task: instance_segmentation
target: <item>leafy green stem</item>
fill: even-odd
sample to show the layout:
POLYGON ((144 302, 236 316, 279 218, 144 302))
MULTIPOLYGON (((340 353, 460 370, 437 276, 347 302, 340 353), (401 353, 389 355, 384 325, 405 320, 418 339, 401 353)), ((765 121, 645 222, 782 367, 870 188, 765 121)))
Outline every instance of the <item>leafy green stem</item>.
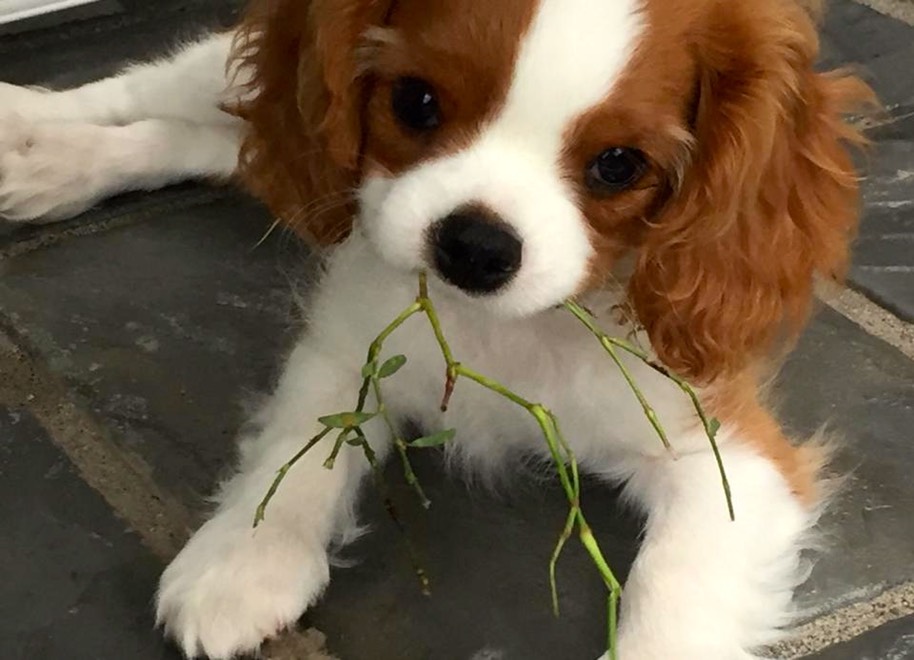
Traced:
MULTIPOLYGON (((418 561, 418 555, 394 506, 376 454, 370 445, 361 426, 378 415, 387 427, 401 461, 405 478, 425 508, 430 503, 412 467, 408 453, 409 448, 434 447, 445 443, 453 437, 454 431, 445 431, 407 443, 394 424, 384 398, 382 381, 394 375, 406 362, 406 356, 394 356, 383 363, 379 362, 386 340, 408 320, 418 314, 424 315, 429 323, 445 363, 445 383, 441 409, 446 412, 459 379, 469 380, 525 410, 538 425, 556 468, 558 479, 569 505, 567 518, 549 561, 549 578, 554 612, 559 613, 556 567, 565 546, 575 531, 601 577, 608 592, 608 634, 607 643, 610 660, 617 660, 617 631, 619 604, 622 587, 605 558, 581 507, 581 481, 578 463, 553 413, 543 405, 527 400, 498 381, 472 369, 457 360, 445 336, 437 310, 429 296, 427 276, 422 272, 419 277, 419 293, 415 301, 398 315, 371 343, 362 373, 362 381, 355 410, 321 418, 324 429, 287 463, 280 468, 267 494, 257 509, 255 527, 263 520, 267 506, 291 468, 310 450, 333 430, 338 429, 339 433, 324 466, 331 469, 344 444, 360 447, 369 464, 389 515, 405 538, 423 593, 429 593, 428 577, 418 561), (365 411, 370 393, 374 395, 378 407, 373 411, 365 411)), ((729 483, 716 440, 719 422, 707 416, 695 391, 685 380, 653 361, 647 353, 631 343, 609 336, 599 328, 591 314, 572 299, 563 304, 597 339, 617 367, 638 401, 647 419, 665 447, 671 451, 669 439, 654 408, 650 404, 618 351, 626 352, 674 382, 689 398, 711 444, 720 474, 731 520, 734 512, 729 483)))
POLYGON ((562 551, 576 526, 581 541, 602 578, 609 592, 608 616, 613 625, 608 632, 608 651, 610 660, 617 659, 616 626, 619 599, 621 594, 621 585, 611 569, 590 529, 581 507, 581 489, 578 465, 573 452, 561 433, 555 416, 544 405, 532 402, 517 394, 496 380, 486 376, 462 364, 455 359, 443 332, 437 310, 428 295, 426 277, 421 275, 418 301, 430 324, 445 361, 447 377, 442 409, 446 409, 457 382, 461 377, 470 380, 504 398, 527 411, 534 419, 542 432, 556 467, 560 483, 569 503, 569 511, 566 523, 550 558, 549 573, 553 607, 558 613, 558 596, 554 570, 562 551))
POLYGON ((294 465, 299 461, 318 443, 331 432, 332 428, 325 428, 315 436, 297 453, 286 463, 279 469, 265 496, 257 508, 254 521, 255 528, 264 520, 266 509, 272 499, 275 495, 280 485, 294 465))

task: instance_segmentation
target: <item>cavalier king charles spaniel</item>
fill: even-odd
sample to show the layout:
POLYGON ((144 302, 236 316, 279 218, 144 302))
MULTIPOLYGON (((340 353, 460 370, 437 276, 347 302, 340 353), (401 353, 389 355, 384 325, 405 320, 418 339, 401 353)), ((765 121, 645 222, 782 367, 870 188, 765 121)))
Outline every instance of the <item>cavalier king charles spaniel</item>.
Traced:
MULTIPOLYGON (((862 139, 842 117, 870 96, 865 85, 848 74, 817 72, 816 8, 785 0, 255 0, 237 29, 190 45, 174 56, 77 89, 53 92, 0 85, 0 216, 15 222, 68 217, 118 190, 155 187, 187 177, 240 178, 287 226, 326 252, 326 269, 310 304, 309 320, 272 397, 256 418, 258 431, 242 441, 237 471, 219 488, 217 508, 163 574, 157 598, 158 621, 189 657, 229 658, 255 650, 317 602, 329 581, 328 547, 353 537, 358 490, 369 469, 358 451, 344 450, 331 471, 321 465, 330 448, 321 443, 291 470, 256 531, 251 520, 279 469, 321 428, 317 417, 352 407, 367 345, 416 295, 417 272, 424 271, 455 354, 527 398, 550 406, 583 468, 616 484, 647 515, 643 541, 624 590, 618 644, 620 660, 744 660, 757 657, 791 623, 793 591, 809 570, 800 558, 826 497, 823 444, 790 440, 763 401, 762 386, 807 319, 816 279, 841 277, 858 216, 857 180, 848 148, 862 139), (715 458, 690 401, 674 383, 636 359, 623 358, 667 430, 674 452, 665 450, 627 385, 589 332, 558 305, 572 296, 588 307, 611 335, 636 337, 659 363, 693 383, 706 409, 720 420, 719 445, 732 488, 735 521, 728 514, 715 458)), ((446 450, 461 462, 492 472, 510 455, 548 452, 528 414, 471 386, 458 388, 446 413, 440 411, 444 363, 430 328, 416 320, 389 339, 388 350, 410 358, 385 395, 394 413, 431 429, 458 428, 446 450)), ((364 429, 379 458, 392 453, 385 425, 372 419, 364 429)))

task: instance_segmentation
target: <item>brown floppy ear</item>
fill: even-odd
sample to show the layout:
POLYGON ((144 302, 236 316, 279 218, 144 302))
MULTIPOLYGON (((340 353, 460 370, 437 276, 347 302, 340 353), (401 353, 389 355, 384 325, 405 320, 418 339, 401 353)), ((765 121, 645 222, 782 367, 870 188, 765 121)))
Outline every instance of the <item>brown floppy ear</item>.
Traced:
POLYGON ((350 232, 354 210, 353 190, 358 183, 362 135, 361 120, 364 90, 358 58, 360 40, 369 26, 382 24, 391 0, 255 0, 247 10, 236 39, 233 62, 239 79, 246 85, 245 99, 234 111, 246 121, 246 133, 241 152, 240 172, 248 188, 265 203, 278 218, 307 240, 324 245, 340 241, 350 232))
POLYGON ((863 140, 842 118, 843 113, 873 96, 864 83, 844 73, 820 74, 813 71, 819 45, 811 16, 794 4, 774 1, 768 5, 736 2, 718 3, 706 39, 697 38, 698 96, 694 119, 694 156, 682 185, 647 231, 630 284, 630 300, 660 359, 670 368, 701 384, 745 369, 771 348, 775 339, 794 339, 807 319, 815 276, 841 278, 857 221, 857 178, 846 146, 863 140))

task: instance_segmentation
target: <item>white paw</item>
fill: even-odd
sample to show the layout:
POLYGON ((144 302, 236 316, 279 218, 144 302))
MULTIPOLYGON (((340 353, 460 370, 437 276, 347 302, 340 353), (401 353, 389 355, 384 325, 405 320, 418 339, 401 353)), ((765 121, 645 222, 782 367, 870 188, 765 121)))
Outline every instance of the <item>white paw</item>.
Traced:
POLYGON ((90 207, 117 185, 119 174, 110 161, 112 156, 105 147, 109 144, 107 128, 78 123, 42 124, 13 118, 0 121, 0 218, 10 221, 54 221, 74 216, 90 207))
POLYGON ((239 526, 227 527, 217 517, 202 527, 163 574, 157 598, 157 621, 189 658, 202 656, 217 660, 224 660, 257 650, 262 642, 292 625, 321 594, 329 581, 329 566, 325 549, 312 547, 299 535, 265 525, 256 530, 239 526))

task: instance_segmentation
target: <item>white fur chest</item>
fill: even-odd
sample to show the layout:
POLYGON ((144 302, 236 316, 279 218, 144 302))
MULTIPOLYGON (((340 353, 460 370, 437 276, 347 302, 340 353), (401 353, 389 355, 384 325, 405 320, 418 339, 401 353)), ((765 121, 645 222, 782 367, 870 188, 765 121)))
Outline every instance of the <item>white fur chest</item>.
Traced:
MULTIPOLYGON (((432 298, 440 315, 443 329, 458 361, 501 383, 530 401, 544 404, 557 415, 567 438, 583 463, 624 461, 629 454, 661 454, 664 450, 631 389, 596 339, 568 312, 559 308, 523 319, 499 318, 471 299, 435 281, 430 284, 432 298)), ((445 363, 427 320, 421 315, 413 318, 386 341, 384 355, 404 354, 408 359, 407 367, 385 383, 385 397, 389 406, 431 428, 450 427, 459 429, 455 452, 464 458, 485 457, 485 463, 510 451, 546 450, 536 427, 528 414, 514 404, 470 381, 459 382, 447 413, 439 411, 445 384, 445 363)), ((333 254, 313 305, 310 331, 326 349, 360 370, 369 344, 382 329, 415 300, 418 290, 417 278, 411 272, 394 269, 377 257, 364 239, 356 234, 333 254)), ((694 425, 694 412, 679 388, 633 357, 622 357, 671 437, 688 437, 684 430, 694 425)), ((629 330, 615 323, 608 311, 615 301, 607 294, 588 299, 609 334, 624 337, 629 330)), ((676 447, 680 452, 692 451, 692 447, 676 447)))

